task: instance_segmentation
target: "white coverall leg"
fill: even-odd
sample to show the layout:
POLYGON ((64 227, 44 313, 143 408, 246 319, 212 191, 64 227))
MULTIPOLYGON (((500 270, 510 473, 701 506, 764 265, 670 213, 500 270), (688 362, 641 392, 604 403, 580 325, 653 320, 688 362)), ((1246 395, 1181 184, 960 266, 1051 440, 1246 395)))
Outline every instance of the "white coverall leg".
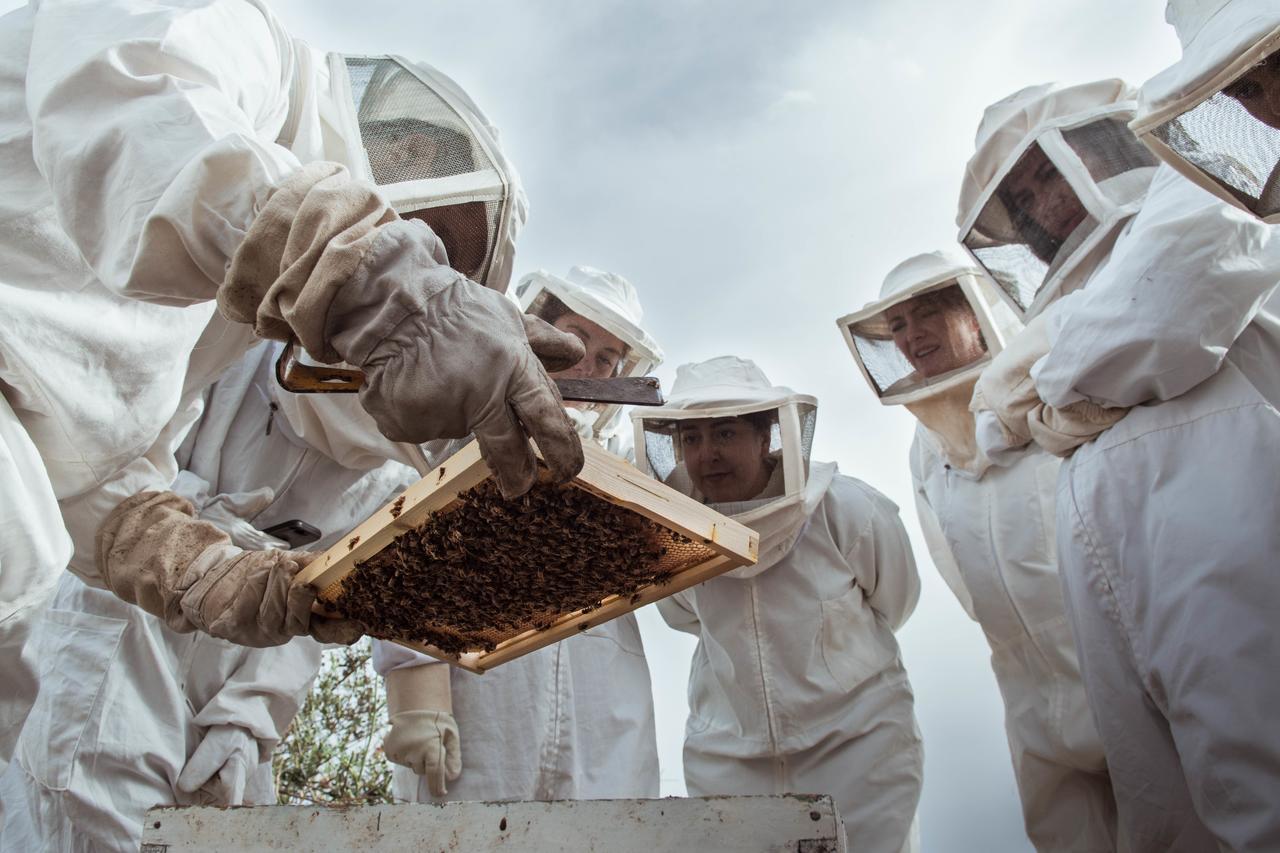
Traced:
MULTIPOLYGON (((1280 704, 1280 636, 1274 628, 1280 600, 1280 573, 1274 572, 1280 539, 1276 499, 1232 500, 1253 483, 1268 492, 1280 481, 1280 466, 1272 465, 1280 439, 1280 414, 1245 388, 1233 403, 1122 444, 1105 435, 1090 452, 1072 463, 1061 494, 1060 522, 1069 535, 1061 552, 1087 679, 1116 787, 1123 791, 1135 850, 1204 850, 1220 842, 1231 850, 1273 850, 1280 847, 1280 822, 1276 797, 1280 787, 1280 739, 1272 713, 1280 704), (1138 483, 1154 486, 1148 507, 1135 502, 1138 483), (1135 487, 1116 488, 1116 471, 1135 487), (1195 460, 1193 465, 1170 464, 1172 460, 1195 460)), ((1166 406, 1194 405, 1234 376, 1224 376, 1166 406)))
POLYGON ((138 851, 146 809, 163 803, 200 804, 205 800, 178 790, 178 777, 211 726, 238 726, 252 737, 251 769, 247 771, 245 803, 258 805, 275 802, 270 755, 304 698, 319 665, 320 645, 305 637, 272 649, 249 649, 199 633, 177 634, 141 610, 66 574, 34 640, 40 657, 41 690, 13 763, 0 784, 4 796, 25 804, 25 814, 14 813, 0 836, 0 851, 138 851))
MULTIPOLYGON (((413 802, 484 800, 531 800, 657 797, 659 777, 651 684, 634 616, 629 614, 582 635, 526 655, 481 676, 454 669, 451 673, 452 704, 461 743, 462 774, 450 782, 445 797, 432 797, 426 780, 402 765, 393 768, 393 790, 397 799, 413 802)), ((381 675, 402 667, 446 665, 394 644, 375 641, 374 666, 381 675)))
POLYGON ((914 699, 893 634, 915 607, 919 581, 895 505, 867 485, 815 463, 811 486, 823 494, 792 549, 763 571, 731 572, 660 602, 659 609, 671 626, 700 636, 690 676, 690 713, 683 756, 688 790, 696 795, 807 793, 831 794, 844 818, 851 849, 891 852, 919 849, 915 819, 923 777, 923 749, 913 710, 914 699))
POLYGON ((1111 851, 1116 849, 1116 805, 1102 744, 1087 697, 1064 600, 1056 553, 1055 497, 1061 460, 1034 446, 1021 451, 1012 461, 984 469, 978 477, 945 464, 930 433, 920 424, 910 455, 922 528, 937 568, 971 617, 981 625, 992 651, 991 663, 1005 707, 1005 726, 1028 837, 1039 851, 1111 851))
POLYGON ((808 749, 764 757, 744 757, 716 754, 686 746, 683 754, 686 785, 692 796, 739 795, 775 795, 787 793, 831 793, 846 825, 850 850, 883 851, 911 851, 920 849, 912 814, 905 804, 917 802, 919 796, 923 750, 919 732, 912 719, 904 719, 895 711, 904 703, 913 703, 913 694, 903 673, 882 674, 848 697, 851 704, 856 702, 867 720, 862 728, 829 733, 808 749))
MULTIPOLYGON (((38 452, 4 398, 0 396, 0 684, 5 685, 0 692, 0 773, 9 761, 30 708, 36 699, 37 685, 35 665, 30 651, 25 649, 34 623, 50 597, 71 553, 71 545, 38 452)), ((0 825, 3 825, 4 806, 0 803, 0 825)))
POLYGON ((1124 833, 1135 850, 1280 849, 1280 730, 1273 718, 1280 701, 1280 633, 1275 630, 1280 594, 1276 447, 1280 447, 1280 324, 1274 292, 1280 280, 1280 231, 1224 204, 1162 166, 1142 210, 1100 274, 1059 313, 1051 350, 1033 370, 1039 395, 1049 405, 1062 406, 1084 397, 1106 405, 1134 407, 1123 420, 1079 451, 1064 467, 1058 502, 1060 558, 1085 678, 1112 774, 1124 833))

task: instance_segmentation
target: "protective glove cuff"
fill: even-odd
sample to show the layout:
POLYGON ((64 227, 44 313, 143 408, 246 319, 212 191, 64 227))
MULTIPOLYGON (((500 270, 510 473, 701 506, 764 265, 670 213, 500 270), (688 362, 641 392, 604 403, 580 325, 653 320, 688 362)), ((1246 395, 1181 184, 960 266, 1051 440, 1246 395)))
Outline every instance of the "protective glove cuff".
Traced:
POLYGON ((450 667, 445 663, 428 663, 421 665, 390 670, 385 677, 389 716, 409 711, 440 711, 452 714, 450 667))
POLYGON ((353 180, 344 166, 329 161, 306 164, 280 183, 255 218, 233 258, 217 296, 219 309, 228 319, 253 325, 260 337, 284 340, 295 336, 310 354, 328 363, 341 360, 325 338, 331 303, 350 281, 381 226, 400 218, 372 186, 353 180))

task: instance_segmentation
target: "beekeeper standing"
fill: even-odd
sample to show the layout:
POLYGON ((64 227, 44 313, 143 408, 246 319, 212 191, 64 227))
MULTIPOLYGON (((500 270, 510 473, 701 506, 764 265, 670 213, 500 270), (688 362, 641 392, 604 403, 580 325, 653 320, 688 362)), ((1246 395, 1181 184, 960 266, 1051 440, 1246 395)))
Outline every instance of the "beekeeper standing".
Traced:
POLYGON ((760 534, 759 561, 664 599, 658 606, 669 625, 698 637, 689 684, 690 710, 684 749, 685 780, 692 795, 831 793, 858 848, 870 851, 915 850, 918 844, 914 822, 922 784, 923 756, 910 687, 894 634, 912 613, 919 595, 919 577, 896 506, 860 480, 838 474, 834 464, 809 461, 817 414, 817 400, 771 383, 754 362, 729 356, 679 367, 665 407, 635 411, 637 464, 661 481, 756 530, 760 534))
POLYGON ((912 256, 886 276, 879 300, 838 322, 864 375, 883 405, 904 405, 919 421, 909 457, 918 515, 934 563, 970 617, 981 625, 991 650, 991 663, 1005 706, 1005 726, 1028 837, 1039 851, 1115 851, 1116 809, 1102 748, 1085 692, 1057 569, 1054 499, 1060 459, 1032 444, 995 465, 978 449, 969 404, 975 381, 997 351, 1023 328, 980 265, 958 248, 912 256))
MULTIPOLYGON (((528 800, 657 797, 660 789, 651 680, 635 615, 629 613, 478 677, 397 645, 375 641, 374 668, 385 675, 391 730, 382 747, 389 760, 395 763, 394 790, 398 798, 415 801, 520 799, 528 800)), ((662 351, 642 326, 643 313, 636 289, 623 276, 586 266, 574 266, 563 277, 542 270, 523 277, 516 290, 524 311, 581 340, 587 355, 576 365, 552 376, 591 379, 644 376, 662 361, 662 351)), ((570 403, 567 411, 584 439, 631 459, 632 430, 619 405, 570 403)))
POLYGON ((1270 850, 1280 847, 1280 825, 1273 795, 1280 784, 1280 740, 1266 710, 1280 702, 1275 671, 1280 653, 1273 617, 1280 604, 1275 449, 1280 440, 1279 336, 1274 292, 1280 281, 1280 238, 1265 221, 1267 188, 1280 156, 1267 99, 1273 96, 1280 16, 1268 2, 1170 2, 1167 13, 1183 45, 1183 59, 1145 84, 1134 128, 1182 174, 1162 166, 1141 210, 1092 282, 1045 319, 1038 336, 998 356, 978 384, 988 411, 1008 439, 1031 412, 1090 406, 1116 413, 1115 424, 1078 450, 1063 467, 1058 504, 1060 559, 1084 674, 1120 806, 1121 828, 1135 851, 1270 850))

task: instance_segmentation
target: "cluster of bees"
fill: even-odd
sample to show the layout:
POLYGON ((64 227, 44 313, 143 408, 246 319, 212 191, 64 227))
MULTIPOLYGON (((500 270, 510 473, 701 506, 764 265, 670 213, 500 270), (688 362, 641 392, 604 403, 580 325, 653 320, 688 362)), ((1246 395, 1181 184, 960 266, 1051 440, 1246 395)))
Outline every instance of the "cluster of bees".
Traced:
POLYGON ((574 486, 540 483, 519 499, 505 501, 491 479, 463 493, 449 510, 432 515, 421 527, 405 533, 345 578, 335 609, 362 622, 371 636, 428 643, 451 655, 474 650, 490 651, 503 639, 530 628, 545 629, 562 615, 595 608, 610 595, 633 596, 643 587, 666 582, 680 565, 671 558, 691 544, 688 539, 642 516, 574 486))

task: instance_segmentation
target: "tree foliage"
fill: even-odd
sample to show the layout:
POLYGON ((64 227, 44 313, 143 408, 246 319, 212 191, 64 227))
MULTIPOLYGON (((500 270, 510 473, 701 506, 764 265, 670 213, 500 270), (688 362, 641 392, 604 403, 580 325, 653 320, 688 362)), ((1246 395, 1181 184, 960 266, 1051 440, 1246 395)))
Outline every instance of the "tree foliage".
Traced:
POLYGON ((373 672, 370 662, 370 644, 366 640, 351 647, 327 652, 314 685, 297 717, 272 758, 280 804, 391 803, 391 766, 382 755, 381 744, 387 730, 385 696, 380 678, 373 672))

